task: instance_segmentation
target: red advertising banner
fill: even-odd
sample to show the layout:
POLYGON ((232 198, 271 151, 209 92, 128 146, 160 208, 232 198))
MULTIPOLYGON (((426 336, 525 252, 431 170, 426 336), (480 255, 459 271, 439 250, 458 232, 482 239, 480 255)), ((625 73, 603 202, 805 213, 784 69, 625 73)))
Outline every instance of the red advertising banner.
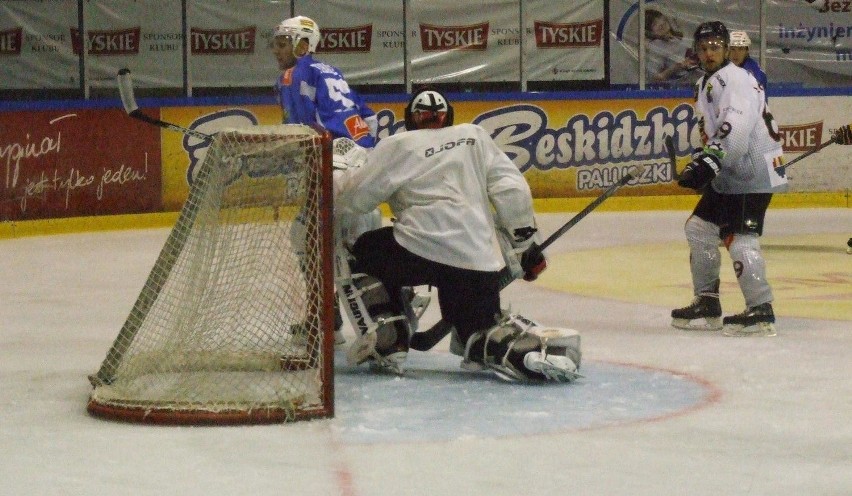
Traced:
POLYGON ((4 221, 151 212, 160 211, 162 186, 161 171, 160 130, 153 126, 141 126, 119 109, 87 109, 7 112, 0 114, 0 220, 4 221))

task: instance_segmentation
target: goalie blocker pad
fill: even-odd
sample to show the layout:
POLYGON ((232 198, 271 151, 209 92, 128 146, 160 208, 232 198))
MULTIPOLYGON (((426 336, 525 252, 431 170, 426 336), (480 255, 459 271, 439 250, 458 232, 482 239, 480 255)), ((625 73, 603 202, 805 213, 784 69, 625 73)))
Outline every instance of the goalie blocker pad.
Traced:
POLYGON ((355 259, 348 250, 338 244, 335 255, 335 284, 345 312, 356 334, 356 339, 347 351, 347 360, 351 366, 369 362, 378 368, 401 374, 407 357, 410 328, 407 317, 394 312, 387 290, 381 282, 373 276, 351 271, 355 259))

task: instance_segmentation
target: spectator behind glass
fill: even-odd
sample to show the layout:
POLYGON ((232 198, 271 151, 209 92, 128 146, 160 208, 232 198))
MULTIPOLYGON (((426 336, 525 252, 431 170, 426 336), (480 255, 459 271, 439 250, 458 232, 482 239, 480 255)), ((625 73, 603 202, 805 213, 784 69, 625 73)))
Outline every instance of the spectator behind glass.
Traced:
POLYGON ((646 77, 648 84, 654 86, 677 87, 691 87, 701 74, 695 55, 688 40, 684 40, 683 33, 675 29, 671 20, 659 11, 654 9, 647 9, 645 15, 645 36, 648 41, 647 46, 646 77))

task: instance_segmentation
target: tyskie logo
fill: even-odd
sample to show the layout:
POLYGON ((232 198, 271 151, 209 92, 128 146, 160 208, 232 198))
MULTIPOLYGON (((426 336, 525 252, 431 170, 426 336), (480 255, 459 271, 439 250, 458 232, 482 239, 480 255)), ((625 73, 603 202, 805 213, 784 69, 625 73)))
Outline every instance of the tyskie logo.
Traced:
POLYGON ((782 146, 785 152, 805 152, 813 149, 820 144, 823 133, 823 121, 804 124, 779 126, 779 131, 782 146))
POLYGON ((425 52, 456 50, 487 50, 489 22, 465 26, 440 26, 420 23, 421 48, 425 52))
POLYGON ((578 23, 563 24, 539 21, 534 21, 534 29, 537 48, 567 48, 600 46, 602 40, 603 20, 599 19, 593 21, 578 23))
POLYGON ((22 35, 22 29, 21 27, 13 29, 0 31, 0 55, 20 55, 21 51, 22 35))
POLYGON ((249 26, 233 30, 191 28, 190 33, 190 41, 191 53, 196 54, 226 55, 239 54, 251 54, 255 52, 256 26, 249 26))
MULTIPOLYGON (((136 55, 139 53, 140 39, 140 27, 117 30, 87 30, 86 53, 92 55, 100 56, 123 55, 136 55)), ((78 28, 71 28, 72 49, 75 55, 80 55, 82 43, 78 28)))
POLYGON ((364 26, 335 28, 321 28, 321 39, 316 51, 319 53, 335 53, 368 52, 371 50, 371 46, 373 25, 362 25, 364 26))

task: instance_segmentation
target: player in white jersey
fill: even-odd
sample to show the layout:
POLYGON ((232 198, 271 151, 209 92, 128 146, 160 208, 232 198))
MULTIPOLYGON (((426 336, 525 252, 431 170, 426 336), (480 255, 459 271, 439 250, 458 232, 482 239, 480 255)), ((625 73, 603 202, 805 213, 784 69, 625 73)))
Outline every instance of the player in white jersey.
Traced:
MULTIPOLYGON (((383 283, 389 299, 372 305, 385 305, 398 315, 402 310, 398 291, 404 286, 433 285, 437 290, 442 319, 455 327, 452 351, 464 356, 463 368, 494 370, 502 379, 573 381, 580 360, 579 337, 575 330, 544 328, 522 319, 502 319, 500 303, 500 270, 506 265, 497 241, 497 228, 510 232, 510 242, 518 254, 526 279, 533 280, 547 265, 535 242, 536 227, 530 189, 516 165, 501 151, 486 130, 475 124, 452 125, 453 109, 441 92, 426 88, 415 93, 406 108, 406 132, 383 138, 368 156, 366 164, 347 176, 336 201, 341 212, 364 213, 387 201, 396 219, 393 225, 363 234, 352 247, 352 273, 365 273, 383 283)), ((377 352, 372 355, 380 360, 391 358, 399 366, 407 355, 409 334, 402 325, 391 336, 377 336, 377 352)))
POLYGON ((693 154, 693 160, 680 175, 677 184, 702 192, 701 198, 685 225, 685 233, 690 249, 690 265, 695 299, 690 306, 672 311, 673 326, 685 329, 722 329, 727 336, 772 336, 776 335, 772 292, 766 276, 765 262, 759 243, 765 215, 773 193, 787 190, 777 126, 768 108, 762 86, 748 72, 729 61, 727 54, 730 41, 728 29, 719 21, 700 24, 694 33, 694 46, 705 74, 696 85, 696 108, 703 147, 693 154), (742 313, 720 319, 722 312, 719 300, 720 241, 728 250, 747 307, 742 313))

